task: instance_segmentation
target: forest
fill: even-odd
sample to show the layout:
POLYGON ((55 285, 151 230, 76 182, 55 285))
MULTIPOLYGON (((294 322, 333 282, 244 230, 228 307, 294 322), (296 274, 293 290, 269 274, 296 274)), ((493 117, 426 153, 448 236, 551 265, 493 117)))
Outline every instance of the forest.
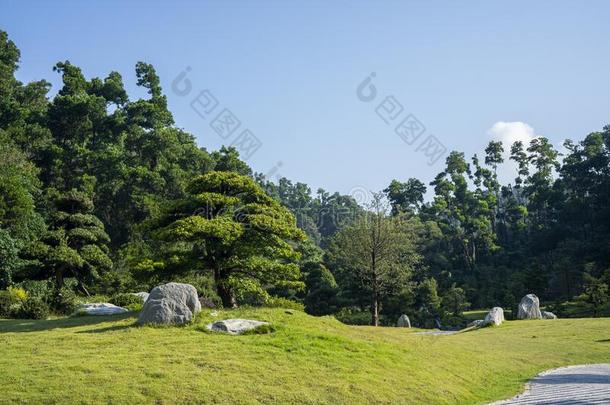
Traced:
POLYGON ((153 65, 140 61, 135 65, 136 83, 148 93, 142 100, 129 98, 119 72, 109 72, 105 78, 86 78, 80 68, 65 60, 52 67, 64 84, 53 96, 47 80, 22 83, 16 79, 21 53, 6 32, 0 31, 0 314, 0 318, 71 313, 79 297, 115 297, 128 292, 147 291, 161 283, 177 281, 192 283, 211 307, 302 305, 309 315, 331 315, 349 324, 394 325, 401 314, 407 314, 420 327, 450 327, 464 324, 464 310, 492 307, 515 308, 525 294, 534 293, 559 316, 600 316, 609 313, 610 257, 610 126, 565 142, 562 155, 546 137, 535 138, 528 144, 490 141, 481 156, 467 156, 458 150, 448 154, 443 169, 429 185, 402 172, 363 206, 352 196, 319 189, 286 178, 270 179, 253 171, 232 146, 209 152, 175 122, 153 65), (497 171, 508 160, 516 165, 513 182, 501 185, 497 171))

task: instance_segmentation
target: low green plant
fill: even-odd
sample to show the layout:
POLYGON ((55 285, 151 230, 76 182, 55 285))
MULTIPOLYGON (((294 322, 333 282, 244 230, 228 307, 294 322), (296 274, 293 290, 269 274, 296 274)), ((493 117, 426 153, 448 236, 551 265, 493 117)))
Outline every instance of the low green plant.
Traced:
POLYGON ((110 303, 122 307, 129 309, 129 307, 138 307, 140 310, 144 302, 142 297, 138 296, 134 294, 126 293, 121 293, 115 295, 110 298, 110 303))
POLYGON ((8 291, 4 290, 5 291, 0 291, 0 318, 12 318, 12 313, 14 309, 18 304, 11 295, 8 291))
POLYGON ((371 325, 371 316, 370 312, 366 311, 362 311, 356 308, 349 308, 345 307, 347 308, 343 308, 334 315, 336 319, 345 324, 352 325, 371 325))
POLYGON ((34 319, 38 320, 47 319, 49 315, 50 309, 47 303, 39 298, 35 297, 30 297, 24 301, 19 309, 16 313, 16 317, 22 319, 34 319))
POLYGON ((130 304, 124 307, 126 309, 129 311, 136 312, 138 312, 142 310, 144 304, 142 303, 133 303, 135 304, 130 304))
POLYGON ((28 297, 27 293, 24 289, 17 287, 9 287, 8 289, 0 292, 0 318, 13 318, 17 316, 23 304, 27 301, 28 297))
POLYGON ((304 311, 304 306, 302 303, 287 299, 288 298, 270 296, 264 305, 265 307, 290 309, 304 311))
POLYGON ((58 290, 54 290, 50 305, 52 310, 58 314, 69 315, 73 313, 76 310, 78 303, 77 297, 75 293, 71 288, 65 286, 58 290))
POLYGON ((24 289, 27 293, 29 297, 36 297, 47 302, 50 302, 54 291, 52 283, 47 280, 26 280, 22 282, 17 284, 17 286, 24 289))

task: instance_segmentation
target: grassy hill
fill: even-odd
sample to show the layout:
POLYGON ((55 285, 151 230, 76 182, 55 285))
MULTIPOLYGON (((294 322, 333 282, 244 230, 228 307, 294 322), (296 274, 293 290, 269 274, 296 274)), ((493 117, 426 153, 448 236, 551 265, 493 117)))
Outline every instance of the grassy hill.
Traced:
POLYGON ((179 328, 136 327, 134 315, 107 317, 82 317, 42 321, 0 320, 0 401, 53 402, 199 402, 244 403, 271 402, 292 403, 408 403, 480 403, 511 396, 521 391, 524 383, 542 370, 569 364, 610 362, 610 319, 570 319, 551 321, 512 321, 498 327, 447 336, 426 336, 414 334, 418 330, 345 326, 331 317, 315 318, 298 311, 286 311, 282 309, 241 309, 221 312, 217 318, 212 317, 209 310, 202 313, 195 324, 179 328), (204 326, 213 319, 243 317, 269 321, 276 329, 273 334, 232 336, 206 332, 204 326))

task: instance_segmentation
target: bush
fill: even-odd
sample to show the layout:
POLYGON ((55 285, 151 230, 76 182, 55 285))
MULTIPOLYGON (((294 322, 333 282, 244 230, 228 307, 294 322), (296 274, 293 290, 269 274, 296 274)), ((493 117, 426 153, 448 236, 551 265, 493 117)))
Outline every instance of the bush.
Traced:
POLYGON ((68 287, 63 286, 59 291, 56 290, 52 298, 51 305, 52 310, 59 314, 68 315, 72 314, 76 310, 77 304, 77 297, 73 290, 68 287))
POLYGON ((343 308, 334 315, 336 319, 343 323, 350 325, 371 325, 372 318, 370 312, 366 311, 362 311, 358 309, 354 308, 343 308))
POLYGON ((253 280, 245 279, 235 279, 237 278, 229 280, 234 290, 236 300, 239 305, 262 306, 266 304, 270 297, 268 293, 261 287, 259 283, 253 280))
POLYGON ((307 313, 314 315, 327 315, 337 311, 337 296, 339 289, 337 284, 333 275, 324 265, 317 263, 309 263, 305 265, 304 270, 308 272, 306 278, 307 294, 304 301, 307 313))
POLYGON ((266 302, 264 306, 274 308, 280 308, 304 311, 304 304, 281 297, 270 297, 266 302))
POLYGON ((19 310, 17 311, 16 316, 21 319, 47 319, 50 311, 49 306, 45 302, 40 299, 35 297, 31 297, 26 300, 21 306, 19 310))
POLYGON ((14 299, 8 291, 0 291, 0 318, 11 318, 13 311, 20 305, 14 299))
POLYGON ((116 294, 110 298, 110 303, 125 308, 130 309, 130 307, 139 309, 143 306, 144 302, 142 297, 133 294, 125 293, 120 294, 116 294))
POLYGON ((8 287, 7 291, 17 302, 21 302, 22 303, 26 301, 28 297, 28 293, 22 288, 18 287, 8 287))
POLYGON ((48 302, 52 301, 53 293, 53 284, 46 280, 26 280, 15 285, 24 289, 27 293, 29 297, 35 297, 40 299, 48 303, 48 302))
POLYGON ((26 292, 21 288, 9 287, 8 289, 0 292, 0 318, 11 318, 15 316, 19 311, 21 307, 28 297, 26 292))

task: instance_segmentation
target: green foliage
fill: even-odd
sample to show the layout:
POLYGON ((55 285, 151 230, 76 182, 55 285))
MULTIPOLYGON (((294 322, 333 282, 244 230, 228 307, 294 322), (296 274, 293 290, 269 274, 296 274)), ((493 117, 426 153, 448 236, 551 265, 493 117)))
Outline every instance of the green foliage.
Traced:
POLYGON ((580 296, 580 300, 590 305, 592 309, 594 317, 599 316, 602 308, 610 301, 609 291, 609 287, 604 280, 596 278, 585 272, 584 277, 585 282, 583 294, 580 296))
POLYGON ((402 216, 389 217, 379 195, 377 195, 371 205, 370 210, 341 230, 334 236, 329 251, 331 262, 337 267, 339 272, 347 273, 347 278, 358 282, 368 294, 371 311, 371 323, 377 327, 379 323, 380 302, 387 296, 397 294, 408 281, 420 259, 415 247, 416 236, 411 231, 412 223, 402 216))
POLYGON ((458 287, 454 284, 449 290, 445 292, 442 298, 442 308, 449 313, 454 317, 460 317, 463 313, 463 311, 467 310, 470 306, 466 299, 466 294, 462 288, 458 287))
POLYGON ((263 288, 256 281, 247 279, 231 278, 227 281, 227 284, 231 289, 235 295, 235 300, 238 305, 261 306, 265 305, 269 301, 270 297, 267 291, 263 288))
POLYGON ((394 179, 387 188, 383 190, 391 204, 393 216, 406 212, 415 212, 420 208, 424 201, 424 195, 426 192, 426 187, 422 182, 414 178, 410 178, 406 183, 402 183, 394 179))
POLYGON ((156 268, 190 269, 196 268, 202 271, 212 271, 217 291, 225 307, 231 307, 239 302, 249 304, 263 304, 267 298, 261 285, 302 285, 297 261, 299 256, 291 243, 304 240, 305 235, 296 225, 295 217, 284 207, 267 195, 252 179, 233 172, 221 172, 215 171, 195 178, 187 188, 188 198, 175 202, 155 224, 154 236, 164 243, 163 250, 165 257, 147 261, 146 271, 154 270, 156 262, 161 263, 156 268), (172 249, 181 248, 180 257, 171 254, 172 249))
POLYGON ((77 295, 75 293, 70 287, 64 286, 59 289, 54 290, 52 294, 50 306, 53 312, 63 315, 68 315, 72 314, 76 310, 78 303, 77 295))
POLYGON ((46 277, 54 276, 56 281, 56 287, 60 289, 63 285, 63 279, 66 274, 76 276, 82 285, 91 284, 102 274, 112 269, 112 262, 108 254, 107 244, 110 240, 103 228, 103 224, 91 214, 93 207, 92 200, 83 193, 76 190, 72 190, 57 197, 54 202, 55 208, 51 227, 38 243, 38 248, 33 255, 44 267, 47 272, 46 277))
POLYGON ((338 302, 337 301, 337 296, 339 289, 334 277, 330 271, 322 264, 309 262, 305 266, 304 271, 306 274, 306 284, 307 294, 304 300, 305 308, 306 312, 313 315, 328 315, 337 311, 338 302))
POLYGON ((348 325, 371 325, 371 316, 370 312, 361 310, 357 308, 347 307, 342 307, 338 312, 334 314, 334 317, 341 322, 348 325))
POLYGON ((0 318, 11 318, 18 311, 24 301, 20 299, 14 294, 8 290, 0 291, 0 318))
POLYGON ((266 301, 264 305, 265 307, 274 308, 281 308, 302 311, 306 310, 305 309, 303 304, 298 302, 281 297, 270 296, 266 301))
POLYGON ((41 299, 36 297, 30 297, 24 301, 19 309, 16 314, 16 317, 22 319, 33 319, 38 320, 47 319, 49 315, 50 309, 48 304, 41 299))
POLYGON ((431 328, 438 326, 435 322, 440 319, 441 298, 438 296, 437 283, 434 278, 426 278, 416 286, 416 304, 417 310, 415 319, 415 323, 422 327, 431 328))
POLYGON ((114 295, 110 298, 110 303, 111 303, 120 307, 129 308, 141 308, 144 303, 143 298, 134 294, 126 293, 121 293, 114 295))

